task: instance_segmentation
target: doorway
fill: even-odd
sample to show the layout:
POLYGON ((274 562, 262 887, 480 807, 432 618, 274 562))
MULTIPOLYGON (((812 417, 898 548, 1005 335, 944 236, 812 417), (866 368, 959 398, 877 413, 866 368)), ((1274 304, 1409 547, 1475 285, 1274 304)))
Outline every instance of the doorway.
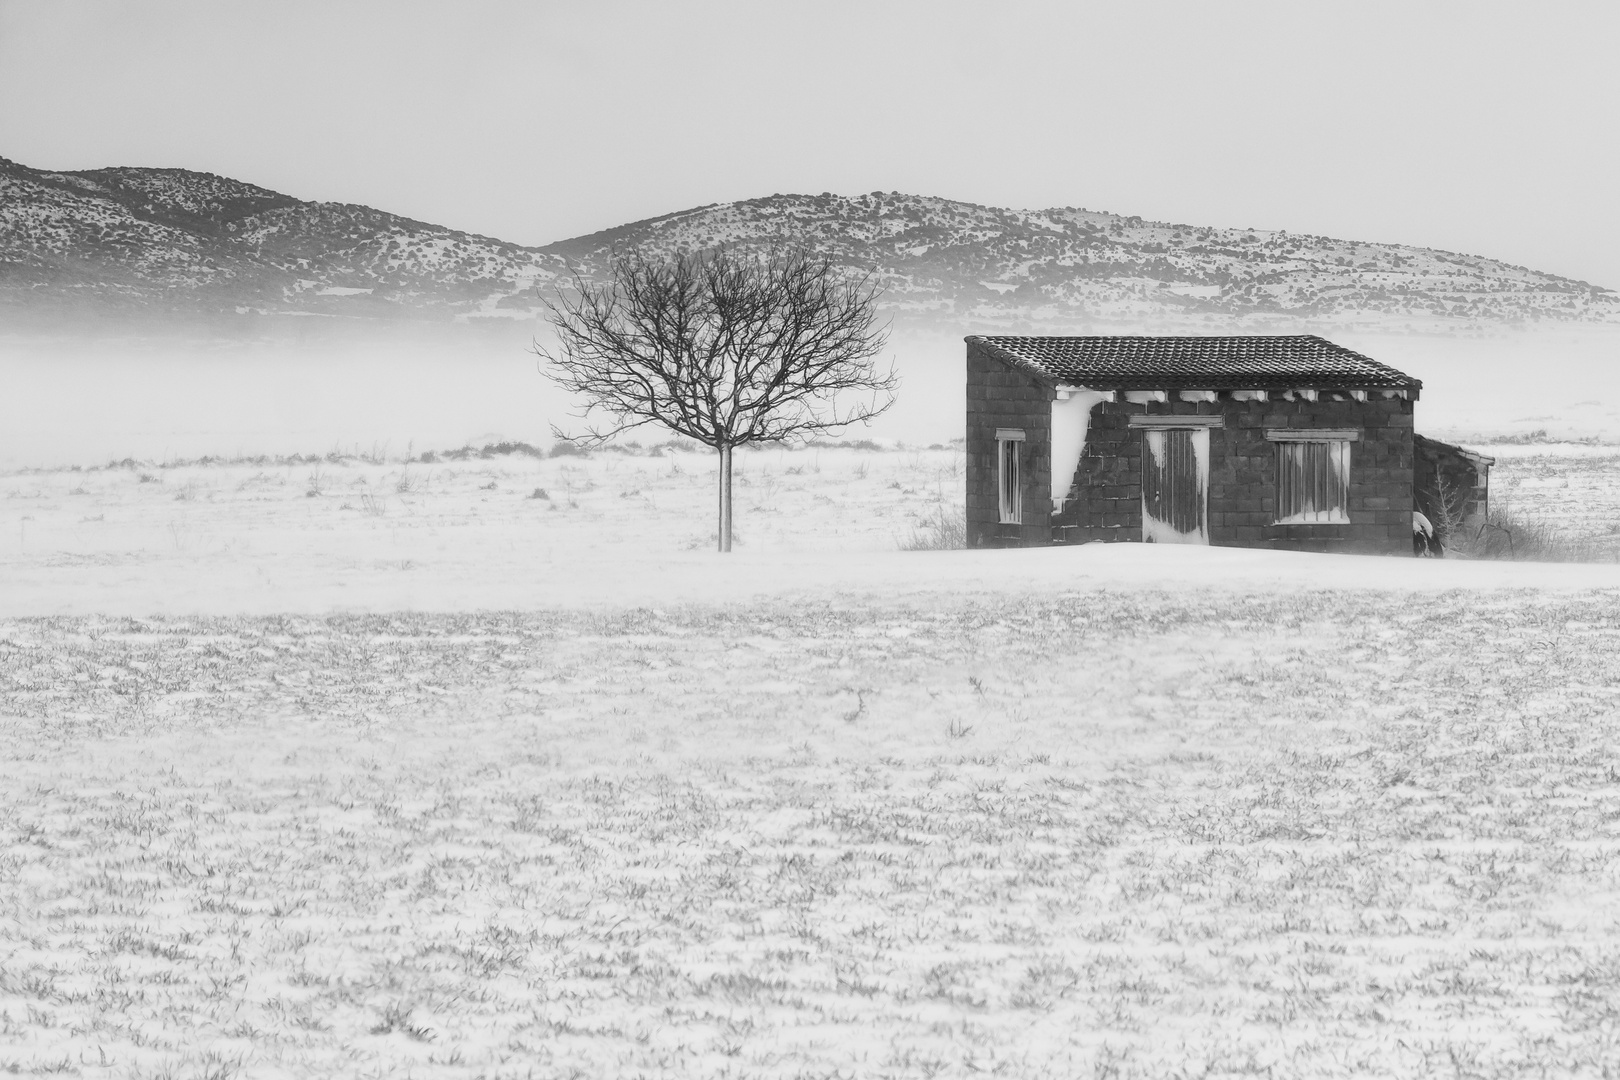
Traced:
POLYGON ((1142 480, 1142 540, 1149 543, 1208 544, 1207 503, 1209 448, 1209 431, 1207 427, 1189 428, 1164 427, 1143 429, 1142 480))

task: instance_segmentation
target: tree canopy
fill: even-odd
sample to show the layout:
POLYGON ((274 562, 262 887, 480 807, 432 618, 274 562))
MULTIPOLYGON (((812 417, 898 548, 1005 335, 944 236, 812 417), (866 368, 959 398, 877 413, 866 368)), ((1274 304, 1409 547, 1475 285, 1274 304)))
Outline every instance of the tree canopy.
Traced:
POLYGON ((596 283, 576 274, 573 286, 549 304, 558 342, 556 349, 534 346, 552 382, 586 399, 580 417, 591 425, 580 441, 595 444, 651 423, 715 448, 721 455, 719 549, 730 550, 730 452, 737 446, 802 438, 870 421, 893 404, 898 381, 892 367, 880 371, 874 361, 886 346, 887 330, 876 325, 876 290, 869 275, 851 276, 829 261, 798 250, 770 260, 735 256, 722 250, 653 262, 635 251, 616 259, 609 280, 596 283))

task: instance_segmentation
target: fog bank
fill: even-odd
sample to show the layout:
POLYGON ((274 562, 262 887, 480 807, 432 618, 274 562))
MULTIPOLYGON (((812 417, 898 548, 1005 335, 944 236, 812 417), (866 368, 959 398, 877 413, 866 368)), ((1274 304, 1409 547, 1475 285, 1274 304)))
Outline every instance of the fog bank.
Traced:
MULTIPOLYGON (((67 337, 16 336, 0 339, 0 371, 7 392, 0 399, 0 468, 90 466, 128 457, 146 460, 385 449, 391 456, 505 439, 548 445, 552 426, 581 431, 570 412, 575 403, 542 378, 530 348, 535 326, 511 326, 481 332, 431 326, 346 329, 342 332, 265 334, 250 340, 191 335, 67 337)), ((1563 327, 1478 334, 1430 335, 1335 331, 1329 337, 1425 380, 1417 426, 1428 435, 1474 439, 1545 431, 1550 438, 1620 440, 1620 332, 1610 328, 1563 327)), ((849 429, 845 435, 928 444, 961 437, 964 399, 962 334, 949 329, 898 327, 888 350, 902 377, 899 402, 870 428, 849 429)), ((666 433, 646 428, 642 441, 662 439, 666 433)))

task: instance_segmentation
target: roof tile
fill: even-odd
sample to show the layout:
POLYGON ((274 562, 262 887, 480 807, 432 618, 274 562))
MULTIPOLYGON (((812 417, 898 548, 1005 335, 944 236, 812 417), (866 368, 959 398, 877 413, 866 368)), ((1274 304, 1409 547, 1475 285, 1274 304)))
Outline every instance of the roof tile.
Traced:
POLYGON ((1300 387, 1339 389, 1421 388, 1421 381, 1363 355, 1313 335, 1286 336, 1194 336, 1172 337, 1128 336, 970 336, 965 340, 1004 362, 1029 367, 1055 381, 1101 389, 1282 389, 1300 387))

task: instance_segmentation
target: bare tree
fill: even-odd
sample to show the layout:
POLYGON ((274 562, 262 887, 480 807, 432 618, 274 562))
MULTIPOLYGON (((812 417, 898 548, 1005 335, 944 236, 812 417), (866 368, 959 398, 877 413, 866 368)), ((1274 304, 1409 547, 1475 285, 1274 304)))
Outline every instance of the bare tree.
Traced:
POLYGON ((595 284, 576 272, 573 290, 548 303, 559 341, 555 352, 535 344, 545 375, 558 385, 587 399, 579 418, 606 417, 607 423, 572 441, 593 445, 643 425, 656 424, 716 449, 719 454, 719 551, 730 552, 732 536, 732 452, 739 445, 790 440, 870 421, 892 405, 898 380, 892 368, 880 372, 873 362, 886 344, 887 330, 876 326, 876 291, 868 275, 851 281, 828 261, 801 251, 772 259, 741 258, 722 251, 653 262, 634 252, 615 260, 610 281, 595 284))

